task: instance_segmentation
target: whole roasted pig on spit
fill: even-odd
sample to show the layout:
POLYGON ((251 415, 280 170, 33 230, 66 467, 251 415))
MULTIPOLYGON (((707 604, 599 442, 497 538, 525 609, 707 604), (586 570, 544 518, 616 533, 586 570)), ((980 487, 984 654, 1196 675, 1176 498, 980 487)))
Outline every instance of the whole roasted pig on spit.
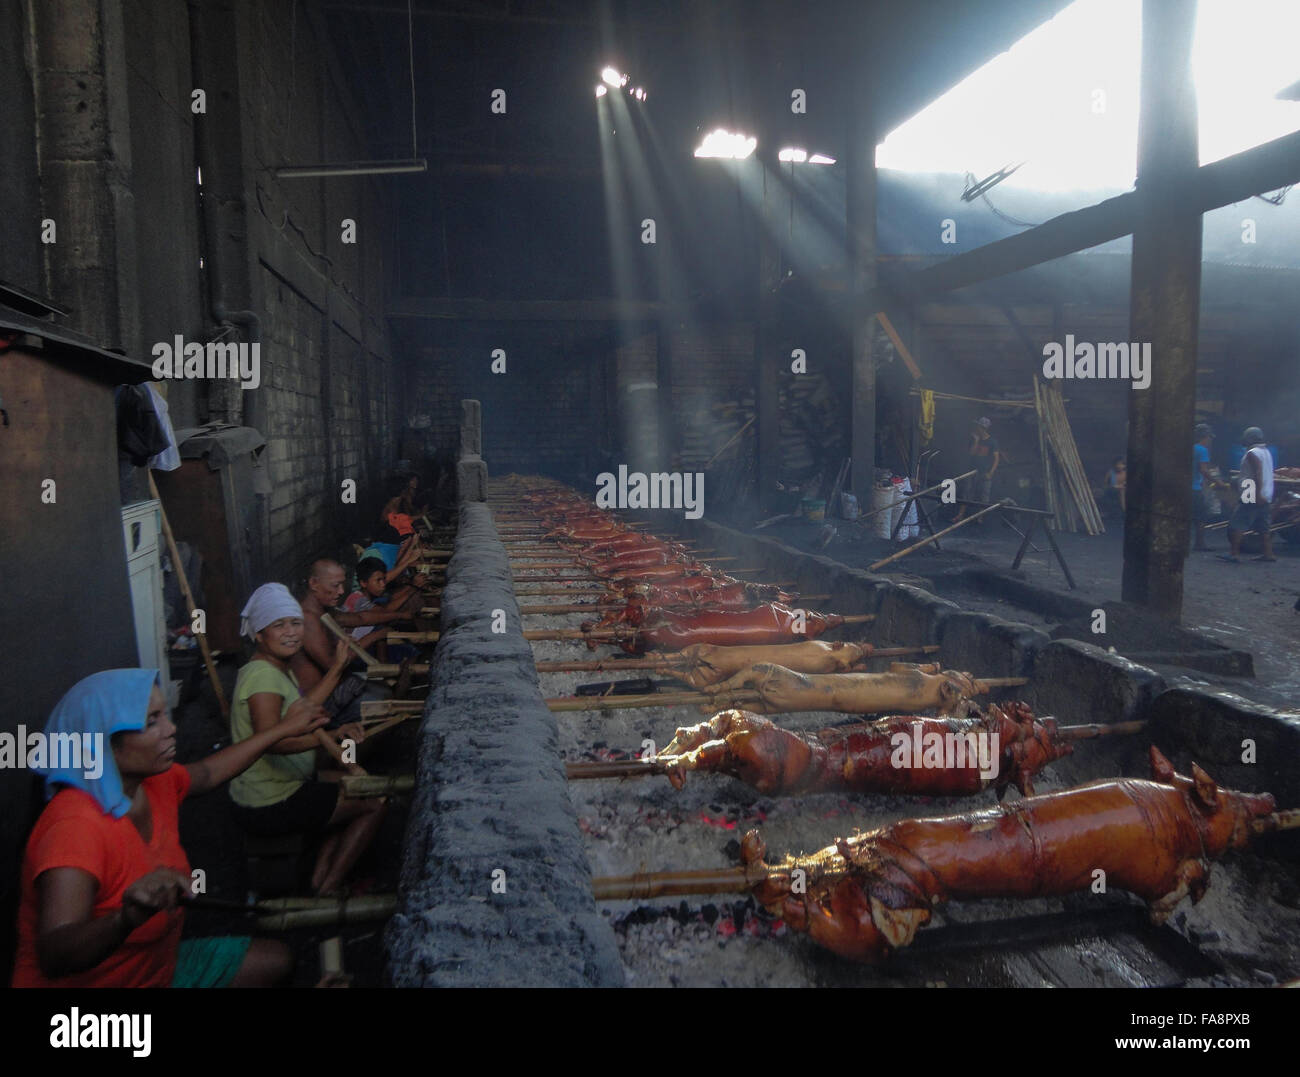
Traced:
MULTIPOLYGON (((649 608, 646 621, 618 643, 629 654, 639 654, 649 650, 679 650, 696 643, 727 646, 787 643, 816 638, 831 629, 845 623, 845 618, 839 615, 793 609, 780 603, 769 603, 750 610, 709 610, 687 614, 678 614, 653 607, 649 608)), ((594 650, 598 641, 588 639, 588 648, 594 650)))
POLYGON ((1160 924, 1186 895, 1198 902, 1207 887, 1210 859, 1247 845, 1255 831, 1252 822, 1274 812, 1274 797, 1222 789, 1197 765, 1189 777, 1176 774, 1168 759, 1151 747, 1152 780, 1122 779, 1096 782, 983 810, 936 818, 902 820, 771 867, 763 863, 765 844, 756 830, 745 834, 741 852, 756 898, 793 928, 844 958, 875 963, 910 943, 941 901, 986 898, 1031 898, 1072 893, 1089 888, 1103 871, 1106 888, 1127 890, 1147 901, 1152 921, 1160 924))
POLYGON ((681 789, 688 771, 707 771, 731 775, 766 795, 836 792, 965 797, 993 786, 1000 796, 1013 783, 1023 794, 1032 794, 1032 776, 1049 763, 1073 752, 1072 745, 1059 737, 1054 719, 1037 719, 1026 704, 1013 703, 981 709, 971 704, 965 717, 892 716, 875 721, 808 732, 789 731, 756 714, 736 709, 722 711, 700 725, 680 728, 656 760, 674 786, 681 789))
POLYGON ((942 715, 951 714, 980 691, 969 673, 941 669, 936 665, 895 664, 888 673, 835 673, 811 675, 768 663, 759 663, 703 690, 708 693, 722 695, 745 691, 760 693, 761 701, 746 704, 747 708, 759 713, 787 713, 801 711, 828 711, 842 713, 910 713, 933 710, 942 715))
POLYGON ((679 672, 674 670, 673 675, 698 689, 717 683, 760 663, 769 662, 806 673, 824 673, 847 672, 864 665, 873 652, 872 644, 808 640, 800 643, 768 646, 721 646, 698 644, 684 648, 679 655, 685 666, 679 672))

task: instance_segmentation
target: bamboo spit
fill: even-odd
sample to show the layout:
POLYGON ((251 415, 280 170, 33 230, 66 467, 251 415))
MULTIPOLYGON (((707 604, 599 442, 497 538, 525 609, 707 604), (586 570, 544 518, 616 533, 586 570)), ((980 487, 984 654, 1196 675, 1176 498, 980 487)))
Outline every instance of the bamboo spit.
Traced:
MULTIPOLYGON (((369 679, 386 679, 397 678, 401 673, 402 667, 397 664, 377 663, 367 668, 366 674, 369 679)), ((411 663, 407 668, 413 674, 427 674, 429 670, 429 663, 411 663)))
MULTIPOLYGON (((679 757, 666 755, 649 758, 635 758, 619 760, 566 762, 566 778, 570 780, 583 780, 609 778, 628 778, 652 776, 662 774, 679 757)), ((1067 741, 1094 739, 1102 736, 1135 734, 1145 726, 1144 722, 1136 721, 1110 724, 1064 726, 1057 729, 1058 736, 1067 741)))
MULTIPOLYGON (((643 695, 615 695, 548 698, 546 702, 549 709, 555 712, 585 711, 698 705, 717 706, 720 710, 764 701, 762 693, 756 690, 711 693, 699 691, 675 692, 660 692, 643 695)), ((975 680, 977 692, 982 695, 994 688, 1021 686, 1029 682, 1027 678, 986 678, 975 680)))
POLYGON ((226 901, 199 896, 182 896, 181 903, 193 909, 240 913, 257 916, 256 925, 262 931, 280 931, 298 927, 326 926, 388 919, 397 909, 397 894, 373 894, 347 898, 330 898, 294 897, 264 900, 254 903, 226 901))
POLYGON ((377 664, 377 659, 362 648, 350 634, 339 626, 328 613, 322 613, 321 618, 322 624, 341 641, 345 643, 352 652, 369 668, 377 664))
POLYGON ((920 540, 916 543, 869 566, 868 571, 874 571, 913 552, 990 513, 1011 504, 1009 499, 1003 499, 997 503, 980 510, 940 531, 920 540))
MULTIPOLYGON (((595 586, 589 587, 545 587, 534 590, 524 590, 519 587, 514 588, 517 597, 574 596, 590 595, 607 597, 620 586, 613 579, 604 584, 594 580, 584 581, 595 586)), ((789 591, 798 587, 795 581, 783 581, 770 585, 779 589, 789 591)), ((739 570, 733 569, 727 575, 733 575, 739 572, 748 572, 757 570, 739 570)), ((672 583, 671 578, 667 582, 672 583)))
MULTIPOLYGON (((519 607, 520 615, 546 615, 596 612, 623 609, 626 605, 625 601, 603 602, 595 602, 564 604, 543 604, 519 607)), ((679 612, 689 612, 709 609, 706 602, 693 604, 674 603, 666 604, 653 603, 653 608, 679 612)), ((825 601, 833 597, 830 593, 799 595, 799 601, 825 601)), ((439 610, 435 606, 421 609, 422 616, 436 616, 439 610)), ((707 592, 700 597, 707 599, 707 592)))
MULTIPOLYGON (((789 876, 789 867, 770 872, 756 870, 749 873, 742 867, 684 871, 643 872, 622 876, 592 877, 593 896, 598 900, 644 899, 650 898, 738 892, 746 892, 770 875, 789 876)), ((1300 827, 1300 809, 1292 809, 1254 820, 1250 825, 1257 835, 1300 827)), ((823 869, 818 876, 824 880, 834 876, 823 869)))
POLYGON ((363 777, 345 776, 340 782, 342 793, 345 799, 358 799, 382 797, 410 792, 414 789, 415 779, 414 775, 385 776, 377 775, 363 777))
MULTIPOLYGON (((670 655, 661 658, 645 659, 607 659, 569 662, 559 661, 543 661, 535 663, 538 673, 646 671, 669 672, 689 666, 689 661, 678 655, 670 655)), ((916 647, 877 648, 868 658, 900 657, 936 653, 939 649, 938 644, 916 647)))
MULTIPOLYGON (((562 629, 524 630, 521 634, 526 641, 588 640, 614 643, 633 640, 636 635, 637 629, 594 629, 587 631, 580 629, 562 629)), ((388 640, 415 643, 437 642, 439 632, 413 632, 389 632, 388 640)), ((846 615, 842 617, 842 624, 865 623, 875 619, 876 614, 846 615)))
MULTIPOLYGON (((893 504, 881 507, 860 515, 855 522, 859 524, 868 519, 880 513, 891 509, 895 509, 941 489, 948 480, 944 481, 920 491, 906 496, 893 504)), ((959 482, 977 473, 975 468, 964 474, 953 478, 952 482, 959 482)))

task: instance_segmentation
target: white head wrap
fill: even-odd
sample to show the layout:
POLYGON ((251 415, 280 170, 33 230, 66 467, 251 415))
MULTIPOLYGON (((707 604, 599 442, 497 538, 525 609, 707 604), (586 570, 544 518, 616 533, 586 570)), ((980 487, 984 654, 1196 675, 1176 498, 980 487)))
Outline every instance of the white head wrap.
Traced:
POLYGON ((302 618, 301 606, 284 585, 279 583, 266 583, 255 590, 241 612, 240 634, 252 639, 265 627, 282 618, 291 617, 302 618))

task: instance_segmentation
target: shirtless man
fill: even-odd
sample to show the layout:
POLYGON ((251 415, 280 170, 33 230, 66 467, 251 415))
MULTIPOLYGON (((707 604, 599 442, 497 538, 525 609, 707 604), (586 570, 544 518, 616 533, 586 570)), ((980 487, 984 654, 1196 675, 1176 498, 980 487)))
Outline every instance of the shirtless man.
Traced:
MULTIPOLYGON (((300 691, 307 694, 324 677, 333 660, 336 642, 321 621, 322 614, 327 613, 342 627, 347 628, 382 624, 412 616, 408 610, 376 608, 359 612, 348 612, 335 609, 344 592, 345 569, 336 560, 321 558, 311 564, 307 592, 301 602, 304 623, 302 648, 292 658, 290 667, 298 682, 300 691)), ((345 677, 323 706, 335 718, 344 717, 368 686, 363 676, 345 677)), ((358 642, 365 648, 386 637, 386 630, 377 630, 358 642)))

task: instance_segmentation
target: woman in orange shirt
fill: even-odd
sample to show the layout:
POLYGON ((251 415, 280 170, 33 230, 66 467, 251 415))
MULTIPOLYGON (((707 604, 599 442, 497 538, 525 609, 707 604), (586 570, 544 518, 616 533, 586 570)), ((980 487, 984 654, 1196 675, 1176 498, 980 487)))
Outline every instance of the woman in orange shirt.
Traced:
POLYGON ((307 735, 327 722, 323 710, 304 701, 268 730, 192 764, 175 764, 175 726, 171 721, 155 670, 123 669, 96 673, 75 685, 56 706, 44 731, 48 766, 32 768, 45 777, 48 802, 27 843, 21 874, 18 949, 12 983, 16 987, 268 986, 286 978, 291 969, 291 954, 281 942, 243 938, 181 939, 181 899, 191 892, 190 864, 178 837, 178 806, 187 795, 207 792, 243 771, 281 738, 307 735), (59 741, 63 741, 63 760, 52 758, 59 741), (75 737, 81 753, 67 747, 75 737))

